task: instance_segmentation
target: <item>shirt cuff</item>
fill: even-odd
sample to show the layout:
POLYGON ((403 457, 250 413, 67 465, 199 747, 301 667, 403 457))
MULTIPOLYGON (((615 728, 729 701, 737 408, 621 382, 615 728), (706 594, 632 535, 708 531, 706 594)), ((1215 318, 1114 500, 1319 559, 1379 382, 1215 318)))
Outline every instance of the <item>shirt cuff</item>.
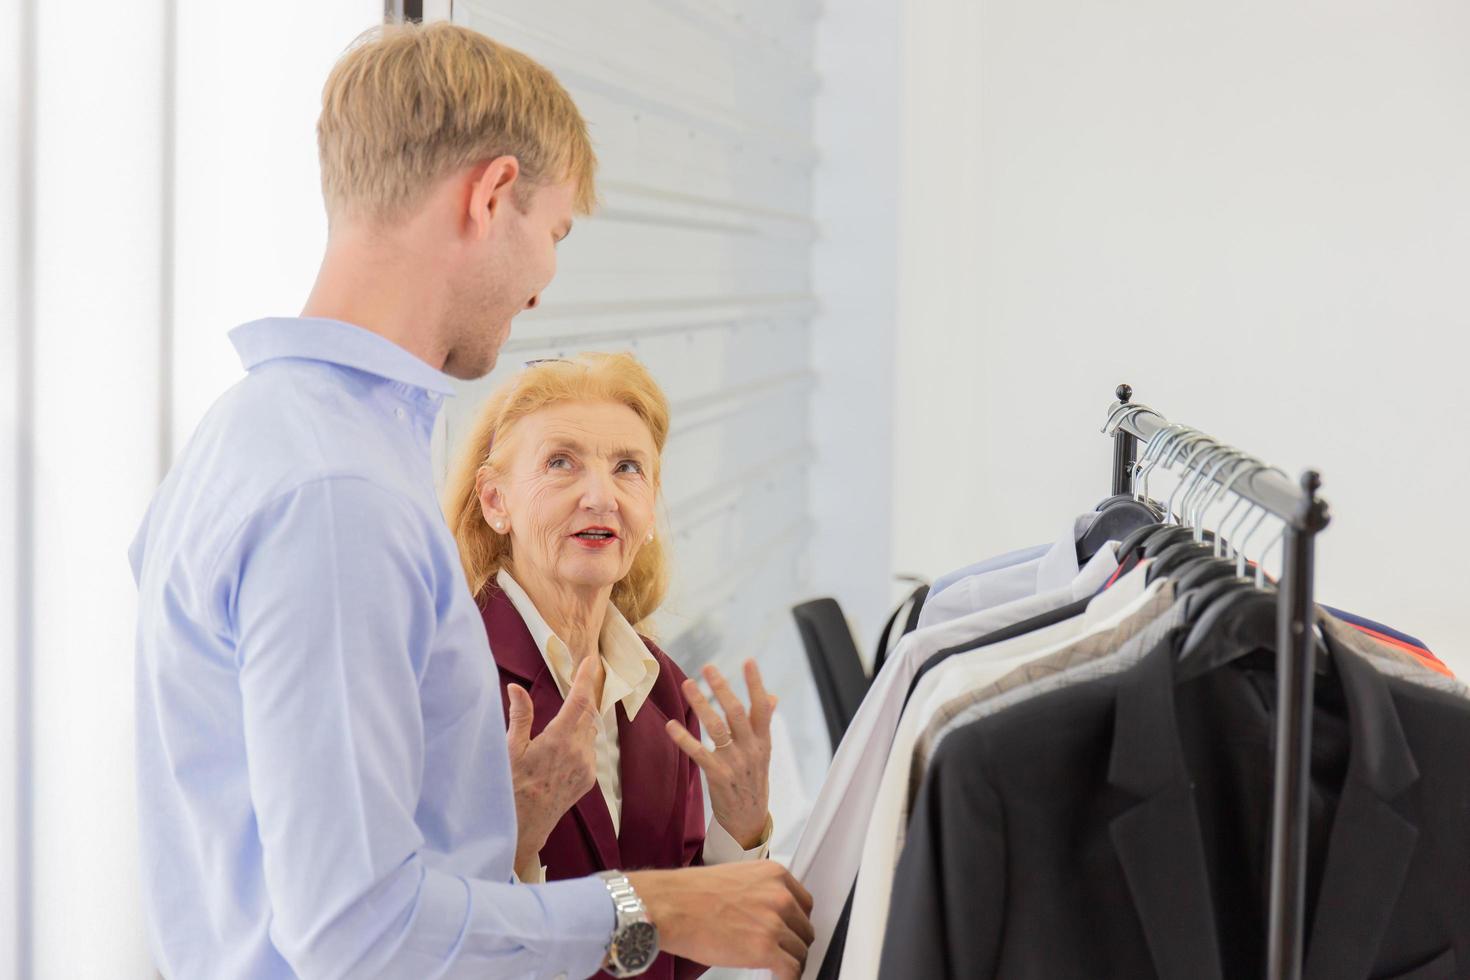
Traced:
POLYGON ((513 877, 515 882, 521 884, 542 884, 546 883, 546 866, 538 864, 536 873, 526 878, 521 878, 518 873, 513 872, 513 877))
POLYGON ((514 937, 531 954, 538 967, 535 976, 549 978, 562 973, 570 977, 590 977, 601 969, 616 922, 616 910, 605 883, 597 876, 540 884, 510 886, 516 900, 506 901, 505 885, 493 885, 470 879, 473 907, 470 929, 460 945, 480 954, 472 962, 490 962, 493 955, 504 951, 491 948, 475 951, 474 919, 480 916, 492 916, 507 934, 514 937))
POLYGON ((773 829, 772 817, 768 814, 766 824, 760 840, 755 846, 744 850, 728 831, 716 819, 711 818, 707 831, 703 850, 704 864, 713 865, 763 859, 767 857, 773 829))

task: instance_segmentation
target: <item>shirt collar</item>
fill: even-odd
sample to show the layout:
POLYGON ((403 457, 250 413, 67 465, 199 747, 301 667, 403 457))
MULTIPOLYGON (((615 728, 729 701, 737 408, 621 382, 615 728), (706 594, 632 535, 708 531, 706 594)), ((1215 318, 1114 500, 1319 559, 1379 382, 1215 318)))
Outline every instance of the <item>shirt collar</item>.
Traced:
POLYGON ((247 372, 268 361, 287 358, 313 360, 350 368, 441 395, 452 395, 454 391, 452 379, 385 337, 349 323, 323 318, 282 318, 256 320, 234 328, 229 335, 247 372))
POLYGON ((1037 568, 1037 593, 1040 594, 1065 587, 1077 576, 1080 570, 1076 548, 1076 543, 1095 517, 1095 513, 1090 512, 1067 522, 1066 529, 1040 559, 1037 568))
MULTIPOLYGON (((660 665, 647 646, 615 605, 609 603, 599 639, 599 651, 606 669, 600 713, 605 714, 621 701, 630 722, 634 719, 651 692, 657 680, 660 665)), ((528 594, 505 569, 501 569, 495 578, 522 618, 549 668, 563 697, 569 692, 574 671, 569 649, 548 625, 528 594)))

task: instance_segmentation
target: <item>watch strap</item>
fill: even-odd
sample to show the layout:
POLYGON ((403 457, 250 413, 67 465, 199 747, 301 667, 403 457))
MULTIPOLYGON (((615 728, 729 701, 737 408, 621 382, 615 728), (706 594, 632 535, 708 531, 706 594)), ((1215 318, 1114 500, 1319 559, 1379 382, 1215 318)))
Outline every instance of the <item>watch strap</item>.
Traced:
POLYGON ((614 977, 630 977, 643 973, 651 963, 651 959, 636 969, 630 969, 619 956, 619 939, 635 931, 632 927, 641 926, 646 930, 654 929, 644 904, 626 875, 618 871, 604 871, 597 873, 607 888, 615 908, 615 926, 609 941, 604 969, 614 977))

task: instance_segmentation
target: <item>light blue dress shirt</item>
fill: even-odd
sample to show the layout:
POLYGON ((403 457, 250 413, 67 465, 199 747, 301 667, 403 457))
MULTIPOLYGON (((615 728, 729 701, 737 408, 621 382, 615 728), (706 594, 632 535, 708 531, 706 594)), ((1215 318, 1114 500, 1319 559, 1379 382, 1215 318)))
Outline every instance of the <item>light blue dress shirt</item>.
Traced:
POLYGON ((1069 521, 1065 529, 1052 544, 1023 549, 983 561, 943 576, 931 588, 920 611, 917 626, 922 629, 974 612, 1063 587, 1076 576, 1080 568, 1076 547, 1077 542, 1096 518, 1096 512, 1089 512, 1069 521))
POLYGON ((1038 560, 1050 550, 1052 544, 1040 544, 983 560, 940 576, 932 585, 928 594, 935 597, 964 578, 1038 560))
POLYGON ((157 492, 129 554, 140 594, 136 668, 136 733, 145 900, 157 965, 170 978, 399 977, 403 978, 584 977, 598 970, 615 919, 611 899, 598 878, 531 886, 512 883, 516 823, 501 704, 486 633, 437 501, 431 474, 429 437, 451 379, 378 335, 339 321, 273 318, 240 326, 230 335, 249 374, 211 408, 157 492))

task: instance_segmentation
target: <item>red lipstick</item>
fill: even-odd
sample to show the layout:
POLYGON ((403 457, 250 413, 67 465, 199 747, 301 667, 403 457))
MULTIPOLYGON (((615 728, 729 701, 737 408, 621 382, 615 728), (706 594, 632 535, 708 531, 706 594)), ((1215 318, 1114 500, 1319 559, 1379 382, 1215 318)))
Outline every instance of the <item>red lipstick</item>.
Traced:
POLYGON ((590 526, 575 533, 570 536, 582 546, 592 550, 599 550, 608 547, 619 539, 616 532, 606 526, 590 526))

